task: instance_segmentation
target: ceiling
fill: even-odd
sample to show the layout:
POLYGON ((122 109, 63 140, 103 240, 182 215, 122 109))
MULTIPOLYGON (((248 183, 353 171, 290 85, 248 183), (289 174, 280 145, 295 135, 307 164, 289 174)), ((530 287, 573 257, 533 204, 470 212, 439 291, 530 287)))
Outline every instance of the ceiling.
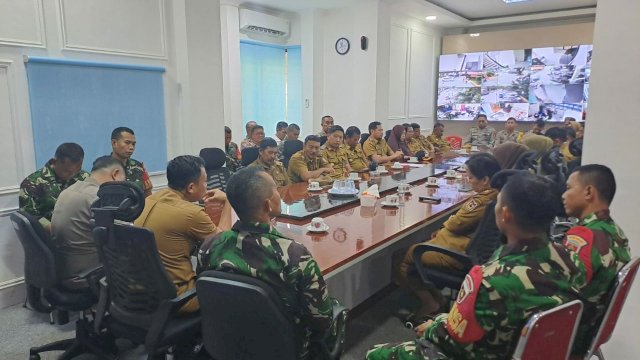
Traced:
POLYGON ((595 7, 598 0, 533 0, 517 3, 507 4, 500 0, 422 0, 428 3, 431 3, 469 20, 480 20, 500 17, 531 14, 574 9, 595 7))

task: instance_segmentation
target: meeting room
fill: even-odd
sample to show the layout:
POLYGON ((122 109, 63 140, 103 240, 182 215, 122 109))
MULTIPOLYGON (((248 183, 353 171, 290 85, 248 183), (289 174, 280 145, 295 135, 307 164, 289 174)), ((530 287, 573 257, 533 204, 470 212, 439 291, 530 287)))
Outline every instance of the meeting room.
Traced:
POLYGON ((640 74, 629 69, 640 56, 640 2, 633 0, 475 0, 0 0, 0 125, 4 130, 0 202, 0 359, 173 359, 177 360, 326 359, 635 359, 640 351, 640 280, 635 281, 640 264, 640 225, 634 216, 640 197, 636 184, 640 174, 634 152, 638 119, 632 108, 640 98, 640 74))

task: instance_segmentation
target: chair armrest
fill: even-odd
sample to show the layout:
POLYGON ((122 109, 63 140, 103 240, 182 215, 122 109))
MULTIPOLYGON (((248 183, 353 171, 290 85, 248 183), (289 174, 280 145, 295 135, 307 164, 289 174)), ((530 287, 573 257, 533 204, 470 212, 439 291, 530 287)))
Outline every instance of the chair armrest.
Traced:
POLYGON ((185 304, 196 296, 196 289, 192 288, 180 295, 172 299, 166 300, 161 303, 156 311, 156 315, 147 333, 145 341, 148 348, 156 348, 157 343, 161 337, 168 322, 171 316, 179 311, 185 304))
POLYGON ((463 253, 443 247, 438 245, 428 244, 419 244, 414 248, 413 255, 413 259, 416 266, 417 267, 422 264, 421 261, 421 257, 424 253, 431 252, 439 253, 448 256, 461 263, 464 270, 469 270, 474 265, 472 259, 467 255, 463 253))
POLYGON ((101 279, 105 277, 105 271, 104 266, 100 265, 93 268, 87 269, 77 274, 75 278, 83 280, 86 282, 94 295, 99 296, 101 289, 99 283, 101 279))

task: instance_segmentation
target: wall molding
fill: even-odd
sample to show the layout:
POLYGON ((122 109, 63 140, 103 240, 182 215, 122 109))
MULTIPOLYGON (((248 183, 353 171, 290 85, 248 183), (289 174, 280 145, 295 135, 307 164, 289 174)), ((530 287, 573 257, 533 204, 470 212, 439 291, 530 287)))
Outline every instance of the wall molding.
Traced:
MULTIPOLYGON (((5 68, 7 73, 7 89, 9 96, 9 111, 11 120, 10 123, 13 140, 13 144, 15 149, 13 158, 16 171, 16 176, 15 180, 18 184, 21 182, 20 175, 24 173, 24 163, 22 153, 19 149, 22 149, 21 136, 20 138, 19 123, 17 117, 17 108, 16 95, 14 89, 14 79, 12 66, 14 62, 12 60, 0 59, 0 68, 5 68)), ((17 193, 19 189, 19 185, 11 185, 13 186, 0 187, 0 196, 9 193, 17 193)))
POLYGON ((42 0, 32 0, 35 8, 37 19, 35 24, 38 30, 39 40, 31 41, 22 39, 4 38, 0 37, 0 45, 16 46, 23 47, 42 48, 46 48, 46 36, 44 22, 44 14, 42 0))
POLYGON ((133 57, 166 60, 168 59, 167 49, 166 18, 165 4, 163 0, 157 0, 159 6, 161 31, 160 35, 161 39, 161 45, 162 49, 160 54, 148 52, 142 52, 113 48, 106 48, 80 45, 70 43, 68 38, 65 17, 64 0, 56 0, 58 5, 59 15, 60 29, 62 37, 62 50, 67 51, 73 51, 120 55, 133 57))
MULTIPOLYGON (((391 26, 400 29, 404 31, 404 34, 406 46, 404 50, 405 61, 404 62, 404 84, 403 105, 402 114, 390 115, 388 117, 389 120, 395 120, 402 119, 406 118, 408 111, 408 92, 409 70, 410 45, 411 38, 410 37, 411 30, 409 27, 399 24, 392 23, 391 26)), ((392 56, 394 54, 389 54, 392 56)))

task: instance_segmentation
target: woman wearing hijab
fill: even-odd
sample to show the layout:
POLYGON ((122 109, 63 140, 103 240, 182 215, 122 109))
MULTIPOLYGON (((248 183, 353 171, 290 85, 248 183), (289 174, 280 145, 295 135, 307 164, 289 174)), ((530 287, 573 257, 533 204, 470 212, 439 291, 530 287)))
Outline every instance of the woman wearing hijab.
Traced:
POLYGON ((530 149, 535 151, 539 154, 542 154, 552 148, 554 142, 549 138, 545 136, 541 135, 533 134, 528 134, 522 138, 522 144, 526 146, 530 149))
POLYGON ((388 140, 388 144, 393 151, 402 151, 405 156, 415 156, 409 149, 405 140, 405 129, 403 125, 397 125, 393 127, 388 140))
POLYGON ((495 158, 496 158, 502 169, 512 169, 518 160, 523 154, 529 150, 525 145, 520 144, 512 142, 508 142, 497 146, 493 148, 492 152, 495 158))

